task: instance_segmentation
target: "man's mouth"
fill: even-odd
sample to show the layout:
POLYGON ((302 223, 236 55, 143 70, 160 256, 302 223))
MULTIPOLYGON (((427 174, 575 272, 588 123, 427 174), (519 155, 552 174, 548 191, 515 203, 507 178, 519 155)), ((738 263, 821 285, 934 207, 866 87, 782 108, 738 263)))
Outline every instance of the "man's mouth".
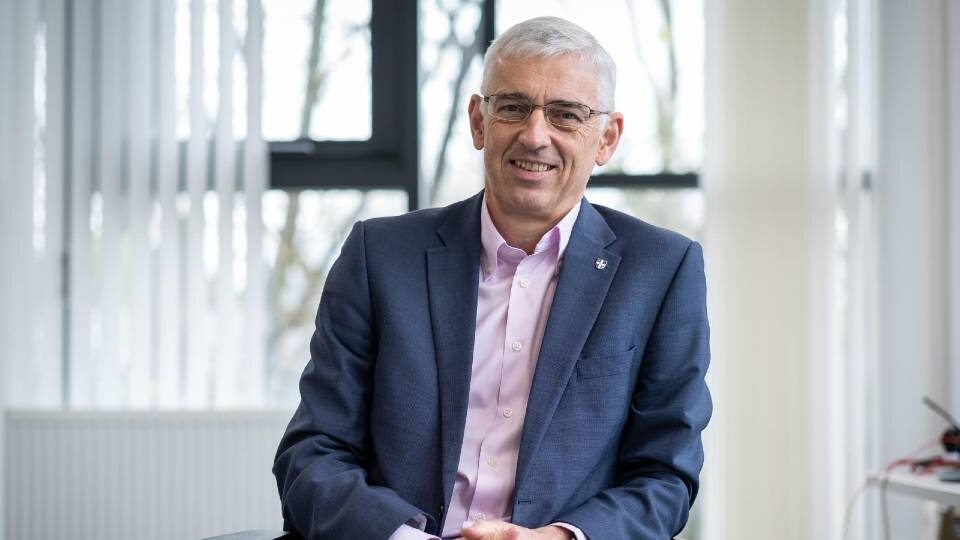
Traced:
POLYGON ((555 168, 554 165, 524 160, 510 160, 510 163, 517 167, 530 172, 543 172, 551 170, 555 168))

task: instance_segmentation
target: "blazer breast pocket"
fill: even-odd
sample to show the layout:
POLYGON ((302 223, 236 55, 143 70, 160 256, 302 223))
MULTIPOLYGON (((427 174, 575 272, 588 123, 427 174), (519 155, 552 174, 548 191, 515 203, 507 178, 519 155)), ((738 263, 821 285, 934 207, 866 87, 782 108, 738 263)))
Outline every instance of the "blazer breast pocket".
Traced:
POLYGON ((630 349, 622 352, 598 356, 584 357, 580 358, 577 363, 577 375, 579 379, 590 379, 622 374, 630 370, 636 347, 631 347, 630 349))

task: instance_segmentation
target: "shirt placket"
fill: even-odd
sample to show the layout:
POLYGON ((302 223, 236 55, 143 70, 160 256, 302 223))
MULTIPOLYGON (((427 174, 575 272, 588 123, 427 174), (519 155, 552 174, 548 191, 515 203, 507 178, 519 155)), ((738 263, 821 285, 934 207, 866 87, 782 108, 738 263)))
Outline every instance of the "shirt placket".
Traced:
POLYGON ((489 412, 492 421, 480 447, 476 488, 470 512, 472 519, 509 518, 512 487, 516 472, 517 454, 530 383, 537 345, 534 339, 544 291, 543 280, 535 277, 548 253, 541 252, 524 258, 513 269, 507 309, 500 377, 495 410, 489 412))

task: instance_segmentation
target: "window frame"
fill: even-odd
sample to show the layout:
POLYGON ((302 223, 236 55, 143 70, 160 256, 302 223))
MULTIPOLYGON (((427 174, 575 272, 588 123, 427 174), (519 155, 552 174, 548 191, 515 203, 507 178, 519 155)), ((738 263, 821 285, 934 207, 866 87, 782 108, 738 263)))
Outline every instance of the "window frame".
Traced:
MULTIPOLYGON (((368 141, 318 141, 307 139, 292 141, 270 141, 270 187, 284 189, 399 189, 407 194, 409 211, 419 208, 420 179, 419 174, 419 69, 418 2, 392 2, 388 0, 372 0, 370 28, 371 34, 372 134, 368 141)), ((699 172, 662 171, 650 174, 593 174, 588 185, 592 187, 609 187, 625 189, 686 189, 700 187, 699 172)), ((495 36, 496 0, 482 0, 480 30, 484 34, 482 55, 495 36)))
POLYGON ((418 6, 416 2, 391 2, 387 0, 372 0, 370 25, 371 45, 371 110, 372 131, 370 139, 363 141, 317 141, 309 139, 290 141, 268 141, 270 152, 270 187, 283 189, 399 189, 407 192, 409 209, 415 209, 419 195, 418 91, 418 53, 417 24, 418 6))

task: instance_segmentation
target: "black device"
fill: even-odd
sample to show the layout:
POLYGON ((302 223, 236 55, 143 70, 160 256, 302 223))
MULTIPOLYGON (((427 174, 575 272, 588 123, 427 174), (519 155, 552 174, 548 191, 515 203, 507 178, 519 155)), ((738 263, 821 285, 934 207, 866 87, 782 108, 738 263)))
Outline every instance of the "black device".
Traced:
POLYGON ((924 404, 930 408, 950 424, 949 428, 942 433, 941 438, 941 442, 946 452, 956 453, 960 452, 960 427, 957 422, 945 409, 925 395, 923 399, 924 404))
MULTIPOLYGON (((955 453, 960 453, 960 427, 955 419, 945 409, 925 395, 922 402, 942 418, 948 422, 949 426, 941 435, 941 443, 946 452, 955 453)), ((943 481, 952 482, 960 482, 960 468, 951 468, 938 473, 938 478, 943 481)))

